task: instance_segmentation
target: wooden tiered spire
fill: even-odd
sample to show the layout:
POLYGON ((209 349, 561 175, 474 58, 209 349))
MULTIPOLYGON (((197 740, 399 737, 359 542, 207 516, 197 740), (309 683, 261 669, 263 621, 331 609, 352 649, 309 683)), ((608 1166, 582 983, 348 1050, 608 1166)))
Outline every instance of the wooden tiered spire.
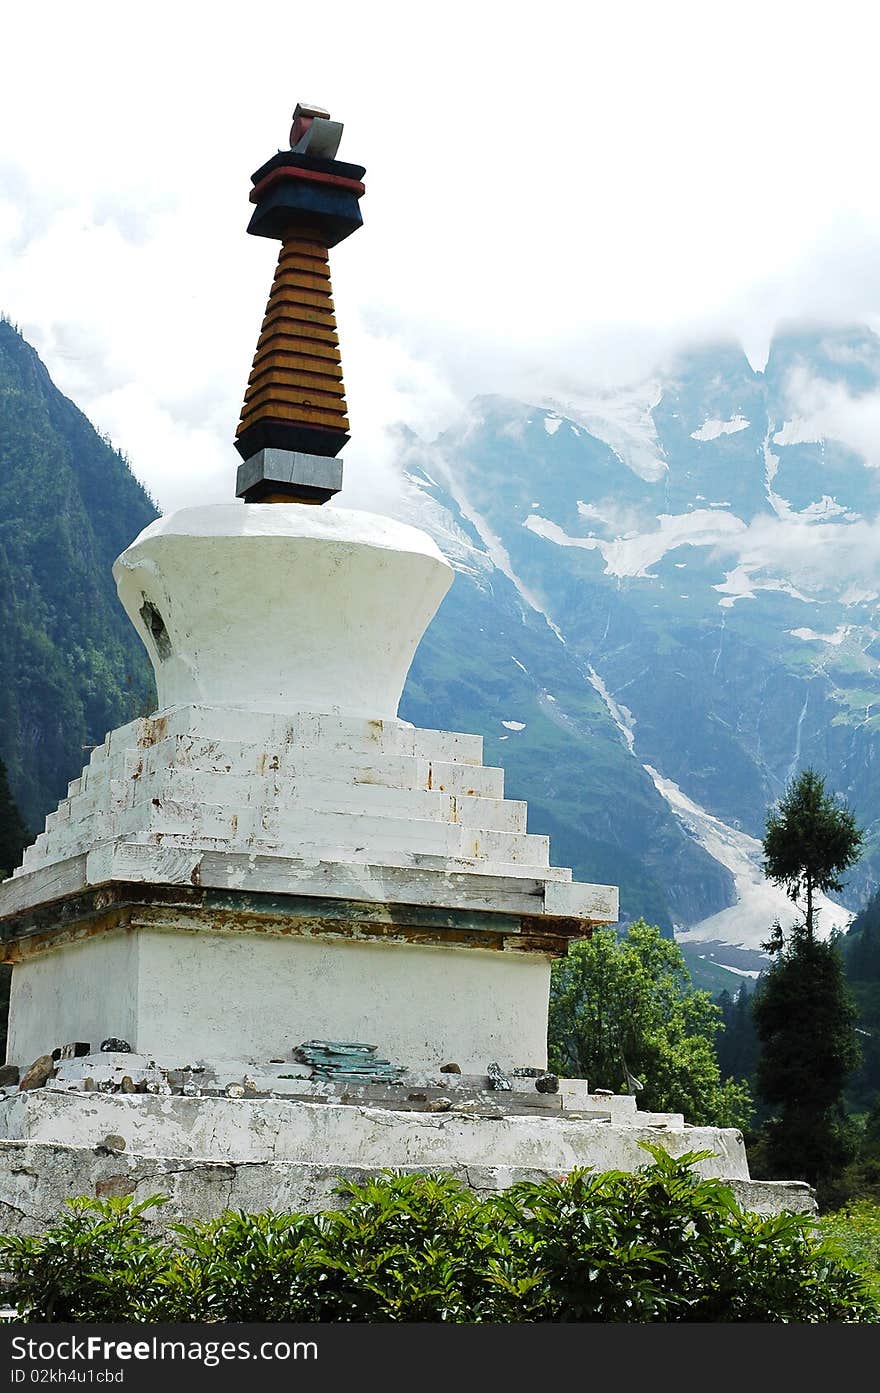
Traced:
POLYGON ((341 487, 341 463, 335 457, 350 438, 327 250, 362 224, 357 201, 363 192, 362 169, 327 157, 335 153, 342 127, 319 108, 297 106, 291 133, 291 149, 277 155, 253 175, 252 201, 257 205, 248 230, 256 234, 280 238, 282 246, 236 433, 236 445, 245 462, 240 468, 238 494, 250 502, 324 502, 341 487))
POLYGON ((347 433, 348 429, 340 354, 326 247, 315 239, 296 234, 283 242, 249 380, 237 435, 260 421, 280 421, 347 433))

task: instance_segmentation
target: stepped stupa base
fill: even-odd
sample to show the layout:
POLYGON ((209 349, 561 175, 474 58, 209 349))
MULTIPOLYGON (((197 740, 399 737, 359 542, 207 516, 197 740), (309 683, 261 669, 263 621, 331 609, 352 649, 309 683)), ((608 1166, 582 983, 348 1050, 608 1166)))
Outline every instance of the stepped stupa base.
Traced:
POLYGON ((122 1037, 139 1052, 180 1050, 185 1059, 283 1055, 298 1041, 321 1038, 375 1041, 387 1057, 408 1068, 437 1067, 449 1058, 473 1073, 495 1060, 504 1068, 545 1064, 550 961, 593 924, 617 919, 616 889, 573 882, 570 870, 549 865, 548 838, 527 833, 525 804, 504 798, 502 771, 484 766, 479 737, 329 713, 270 713, 183 704, 115 730, 99 747, 12 877, 0 885, 0 935, 6 960, 14 963, 7 1059, 23 1069, 46 1051, 80 1040, 96 1049, 106 1037, 122 1037))
POLYGON ((474 1191, 492 1193, 521 1180, 535 1181, 583 1167, 632 1171, 650 1162, 642 1143, 658 1143, 673 1155, 706 1150, 712 1154, 697 1164, 699 1174, 724 1178, 743 1206, 765 1213, 816 1211, 812 1191, 804 1183, 751 1181, 741 1134, 736 1130, 686 1126, 680 1115, 640 1113, 633 1097, 589 1092, 586 1080, 561 1080, 558 1093, 537 1093, 534 1079, 514 1078, 510 1091, 491 1090, 486 1076, 412 1072, 395 1081, 367 1083, 315 1077, 296 1063, 202 1062, 181 1071, 136 1054, 96 1054, 61 1062, 45 1088, 13 1092, 0 1102, 0 1228, 6 1232, 40 1232, 55 1221, 68 1196, 167 1195, 167 1202, 151 1214, 157 1224, 214 1217, 226 1209, 315 1211, 339 1205, 338 1185, 389 1170, 450 1173, 474 1191), (119 1092, 123 1081, 157 1092, 119 1092))

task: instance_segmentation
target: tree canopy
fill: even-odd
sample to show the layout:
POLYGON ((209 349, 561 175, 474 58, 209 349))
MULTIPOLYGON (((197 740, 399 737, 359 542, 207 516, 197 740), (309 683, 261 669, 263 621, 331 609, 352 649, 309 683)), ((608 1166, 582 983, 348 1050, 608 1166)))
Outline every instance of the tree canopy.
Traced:
POLYGON ((732 1079, 722 1083, 713 1041, 722 1027, 721 1014, 707 992, 694 990, 679 947, 641 919, 631 926, 627 936, 619 940, 614 929, 595 929, 592 938, 572 945, 568 957, 555 963, 551 989, 549 1038, 551 1066, 562 1074, 589 1078, 592 1086, 633 1092, 636 1080, 644 1086, 638 1091, 639 1106, 647 1110, 682 1112, 690 1123, 707 1125, 744 1126, 752 1108, 747 1086, 732 1079))
POLYGON ((852 812, 826 791, 824 780, 810 767, 794 778, 777 806, 768 812, 763 842, 765 875, 776 884, 783 886, 790 899, 801 905, 804 915, 804 930, 809 938, 814 934, 816 912, 814 902, 815 893, 842 890, 841 874, 857 861, 862 850, 863 836, 852 812))
POLYGON ((776 1175, 802 1176, 816 1186, 825 1183, 854 1153, 854 1138, 843 1109, 843 1089, 860 1056, 855 1034, 856 1010, 846 984, 842 959, 836 940, 824 942, 816 937, 815 892, 842 889, 840 875, 858 859, 864 837, 852 814, 825 790, 824 780, 809 768, 793 779, 782 801, 768 813, 764 841, 765 873, 799 905, 803 916, 786 935, 778 922, 766 947, 776 956, 773 965, 760 977, 752 1011, 761 1048, 756 1071, 757 1094, 776 1111, 767 1128, 767 1157, 776 1175))

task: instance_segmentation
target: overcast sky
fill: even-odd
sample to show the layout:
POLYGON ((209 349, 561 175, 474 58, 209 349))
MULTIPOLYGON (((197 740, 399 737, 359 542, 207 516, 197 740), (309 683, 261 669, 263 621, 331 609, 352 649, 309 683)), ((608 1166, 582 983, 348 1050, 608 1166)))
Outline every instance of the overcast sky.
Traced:
POLYGON ((710 334, 736 334, 760 367, 775 322, 797 316, 880 324, 880 182, 877 175, 877 20, 869 3, 631 1, 415 3, 149 3, 41 3, 3 7, 0 95, 0 305, 37 348, 58 384, 123 451, 163 508, 232 496, 237 458, 231 443, 278 250, 274 242, 245 236, 251 172, 286 142, 295 101, 318 101, 346 124, 339 157, 367 165, 364 228, 331 254, 353 440, 346 450, 346 501, 367 506, 388 483, 387 425, 402 420, 431 435, 467 397, 484 390, 538 395, 572 379, 625 380, 643 373, 672 345, 710 334))

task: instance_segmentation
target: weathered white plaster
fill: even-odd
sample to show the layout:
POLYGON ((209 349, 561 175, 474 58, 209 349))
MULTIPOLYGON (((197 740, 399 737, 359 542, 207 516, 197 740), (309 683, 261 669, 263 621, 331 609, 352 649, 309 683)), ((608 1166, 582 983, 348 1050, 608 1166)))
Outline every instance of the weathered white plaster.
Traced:
POLYGON ((28 1063, 60 1046, 77 1041, 90 1042, 95 1049, 110 1035, 129 1040, 137 1024, 138 945, 135 934, 119 933, 68 945, 33 957, 13 970, 11 985, 7 1058, 26 1068, 28 1063))
POLYGON ((0 1125, 6 1138, 93 1148, 110 1135, 123 1139, 125 1151, 144 1156, 174 1156, 215 1160, 294 1161, 311 1165, 456 1167, 461 1165, 526 1167, 560 1175, 580 1166, 632 1170, 650 1161, 640 1142, 656 1142, 673 1155, 704 1149, 711 1154, 695 1166, 701 1175, 748 1179, 749 1171, 741 1133, 732 1129, 686 1126, 673 1116, 664 1127, 642 1121, 637 1113, 619 1123, 584 1120, 564 1115, 473 1118, 450 1112, 431 1114, 395 1111, 391 1109, 276 1099, 238 1099, 62 1092, 43 1089, 0 1102, 0 1125))
POLYGON ((118 559, 113 568, 121 600, 153 663, 161 709, 180 703, 205 702, 259 711, 333 710, 373 718, 393 718, 416 647, 452 580, 452 570, 428 535, 406 524, 365 512, 297 504, 254 504, 187 508, 161 518, 146 528, 118 559), (142 609, 151 604, 166 634, 156 638, 142 609))
POLYGON ((118 728, 100 745, 9 881, 0 886, 0 915, 113 879, 202 884, 386 901, 484 907, 604 922, 617 920, 617 889, 572 883, 570 869, 550 866, 548 838, 527 833, 525 803, 503 799, 503 773, 481 764, 482 743, 479 737, 416 729, 399 721, 374 721, 330 714, 298 713, 288 716, 185 705, 118 728), (75 857, 88 858, 80 870, 62 868, 75 857))
MULTIPOLYGON (((132 1194, 138 1203, 160 1192, 168 1202, 145 1212, 146 1222, 160 1226, 180 1221, 209 1220, 232 1208, 252 1213, 271 1208, 283 1212, 311 1212, 339 1208, 344 1202, 337 1192, 340 1182, 362 1183, 382 1167, 342 1166, 327 1159, 315 1165, 297 1161, 208 1161, 175 1157, 150 1157, 45 1143, 0 1140, 0 1224, 4 1233, 40 1234, 64 1213, 64 1202, 70 1195, 109 1196, 132 1194)), ((741 1206, 769 1215, 786 1210, 814 1214, 817 1206, 812 1192, 805 1183, 756 1181, 728 1178, 728 1183, 741 1206)), ((478 1193, 500 1191, 518 1181, 541 1181, 549 1173, 543 1168, 500 1166, 489 1161, 446 1168, 463 1184, 478 1193)))
POLYGON ((491 1060, 505 1068, 545 1065, 549 957, 398 943, 370 943, 234 933, 215 934, 138 928, 52 949, 15 965, 7 1058, 23 1066, 57 1046, 76 1040, 89 1042, 94 1050, 106 1036, 121 1034, 139 1053, 178 1053, 182 1059, 286 1056, 294 1046, 313 1038, 361 1040, 377 1044, 382 1055, 411 1069, 430 1068, 452 1059, 467 1073, 483 1073, 491 1060))

